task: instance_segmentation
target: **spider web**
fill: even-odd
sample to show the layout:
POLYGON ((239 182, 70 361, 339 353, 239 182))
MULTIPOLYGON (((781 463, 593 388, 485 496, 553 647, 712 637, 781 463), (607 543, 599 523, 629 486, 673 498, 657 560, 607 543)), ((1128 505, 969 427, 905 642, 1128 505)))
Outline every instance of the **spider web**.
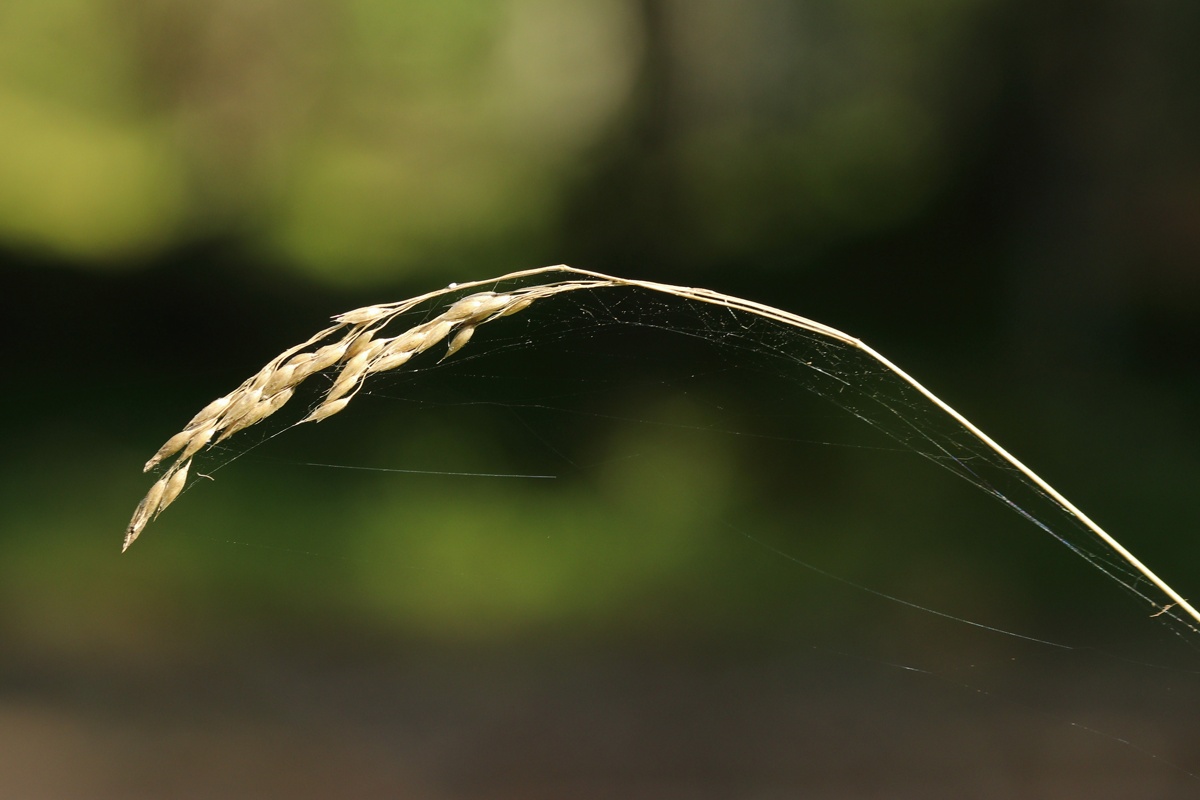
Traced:
MULTIPOLYGON (((483 628, 534 617, 550 606, 566 627, 611 614, 626 628, 665 593, 677 607, 644 624, 652 636, 666 624, 738 631, 749 617, 773 616, 750 626, 773 637, 797 634, 841 658, 850 643, 899 627, 920 643, 867 654, 867 658, 987 695, 992 679, 958 672, 958 661, 930 654, 929 641, 1006 639, 1026 664, 1047 652, 1097 656, 1091 641, 1097 625, 1168 631, 1190 649, 1195 630, 1169 608, 1148 624, 1146 606, 1110 602, 1112 581, 1155 611, 1164 605, 1156 589, 1035 483, 870 354, 841 340, 741 310, 627 285, 568 292, 538 301, 527 312, 483 325, 467 347, 444 362, 431 350, 403 371, 372 377, 345 414, 314 426, 280 422, 244 432, 212 453, 207 475, 237 460, 306 465, 349 486, 368 482, 373 501, 387 506, 351 558, 374 563, 374 580, 391 605, 417 608, 439 627, 475 615, 483 628), (1048 611, 1008 602, 1023 595, 1053 606, 1048 611), (431 546, 458 538, 472 554, 431 546), (488 544, 506 537, 524 540, 506 551, 488 544), (1080 556, 1098 572, 1074 569, 1079 562, 1056 554, 1080 556), (760 580, 765 587, 747 601, 744 587, 760 580), (1015 563, 1026 559, 1038 565, 1025 578, 1015 563), (938 525, 954 530, 950 538, 929 533, 938 525), (1099 622, 1077 631, 1081 614, 1099 622)), ((396 319, 398 330, 430 319, 453 298, 441 297, 396 319)), ((303 546, 325 552, 324 532, 303 546)), ((1141 656, 1118 656, 1123 669, 1141 656)), ((1094 733, 1088 719, 1069 724, 1094 733)))
MULTIPOLYGON (((392 386, 429 381, 429 391, 474 379, 475 385, 452 389, 468 401, 432 396, 416 402, 445 408, 488 405, 549 415, 588 412, 595 420, 607 415, 602 402, 638 384, 654 384, 707 406, 699 426, 721 430, 730 435, 779 443, 824 441, 828 432, 796 424, 806 415, 827 420, 828 414, 803 406, 802 395, 813 395, 837 407, 882 436, 865 437, 828 421, 851 447, 902 451, 920 456, 963 479, 1065 546, 1129 593, 1149 604, 1158 619, 1190 639, 1197 628, 1162 598, 1160 591, 1092 531, 1074 510, 1045 489, 869 350, 820 329, 809 329, 735 307, 625 285, 592 287, 545 298, 515 319, 490 322, 468 350, 447 361, 435 361, 432 352, 403 373, 373 377, 362 395, 383 398, 392 386), (486 372, 470 372, 487 357, 486 372)), ((215 448, 204 477, 286 430, 277 420, 252 435, 240 434, 233 444, 215 448)), ((429 320, 454 294, 416 305, 387 326, 398 331, 429 320)), ((550 477, 544 474, 492 472, 491 477, 550 477)), ((526 277, 495 288, 503 290, 537 282, 526 277)), ((537 439, 536 425, 525 422, 533 439, 537 439)))

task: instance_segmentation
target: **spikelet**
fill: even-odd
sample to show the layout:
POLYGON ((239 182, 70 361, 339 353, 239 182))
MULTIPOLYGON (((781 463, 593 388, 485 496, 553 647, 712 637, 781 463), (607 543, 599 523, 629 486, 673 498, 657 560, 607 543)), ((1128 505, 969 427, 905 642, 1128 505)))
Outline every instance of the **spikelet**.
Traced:
POLYGON ((469 342, 475 330, 475 324, 462 327, 454 336, 449 343, 446 353, 441 360, 448 358, 458 351, 469 342))
POLYGON ((248 381, 247 384, 250 390, 257 390, 261 393, 264 388, 276 371, 276 363, 273 361, 265 366, 248 381))
POLYGON ((168 458, 181 450, 192 439, 196 432, 194 428, 188 427, 169 438, 151 458, 144 465, 143 471, 148 472, 164 459, 168 458))
POLYGON ((352 359, 356 356, 375 345, 380 341, 373 338, 372 332, 369 331, 354 337, 350 338, 344 355, 344 359, 352 359))
POLYGON ((499 295, 489 292, 482 292, 463 298, 452 304, 448 310, 442 315, 442 319, 449 321, 479 320, 506 306, 511 300, 510 295, 499 295))
POLYGON ((528 294, 518 298, 514 299, 511 303, 497 312, 494 317, 503 317, 512 315, 524 310, 532 304, 535 298, 528 294))
POLYGON ((354 373, 349 373, 343 372, 327 392, 324 401, 329 402, 339 399, 351 392, 360 384, 366 373, 365 366, 362 371, 354 373))
POLYGON ((329 402, 324 402, 311 412, 302 422, 318 422, 342 411, 349 404, 349 398, 345 398, 329 402))
POLYGON ((159 508, 167 486, 168 478, 164 476, 155 482, 135 510, 127 529, 123 544, 122 551, 126 550, 156 513, 159 508))
POLYGON ((298 371, 303 369, 316 358, 316 353, 312 352, 301 352, 292 356, 282 365, 281 369, 290 369, 293 375, 298 371))
POLYGON ((308 377, 337 363, 343 358, 349 345, 348 341, 342 341, 337 343, 323 346, 311 354, 300 354, 293 357, 288 363, 294 364, 293 383, 297 384, 308 377))
POLYGON ((396 347, 410 351, 415 354, 423 352, 445 338, 454 327, 454 323, 441 319, 435 319, 396 337, 393 341, 396 347))
POLYGON ((274 413, 284 406, 292 397, 295 391, 294 387, 288 387, 276 393, 267 399, 268 407, 267 413, 262 418, 274 413))
POLYGON ((422 352, 428 349, 444 339, 449 335, 454 326, 452 322, 444 320, 439 320, 434 322, 428 329, 427 333, 416 352, 422 352))
POLYGON ((295 386, 294 377, 296 370, 295 365, 289 364, 285 364, 276 369, 274 373, 266 383, 263 388, 264 395, 268 396, 272 396, 285 389, 295 386))
POLYGON ((414 354, 409 350, 393 350, 389 347, 379 354, 374 361, 369 364, 367 370, 368 374, 383 372, 397 368, 408 362, 414 354))
POLYGON ((185 430, 198 428, 204 424, 216 418, 230 404, 231 396, 227 394, 214 400, 207 405, 188 422, 184 427, 185 430))
POLYGON ((231 421, 215 441, 220 442, 228 438, 233 434, 265 419, 284 405, 293 396, 294 388, 289 387, 271 396, 262 399, 252 407, 236 421, 231 421))
POLYGON ((392 312, 389 308, 377 306, 367 306, 344 313, 333 317, 335 321, 345 324, 354 325, 359 325, 368 324, 378 320, 392 312))
POLYGON ((218 426, 223 427, 235 424, 262 399, 262 388, 251 388, 240 390, 234 393, 231 404, 220 416, 218 426))
POLYGON ((202 448, 208 444, 217 430, 217 426, 211 426, 195 432, 179 457, 178 461, 184 461, 190 458, 202 448))
POLYGON ((183 462, 168 475, 164 492, 157 508, 152 517, 156 517, 177 498, 186 484, 187 477, 191 461, 189 460, 183 462))
POLYGON ((358 349, 343 367, 342 375, 356 375, 364 373, 368 364, 390 344, 387 340, 371 340, 368 344, 358 349))

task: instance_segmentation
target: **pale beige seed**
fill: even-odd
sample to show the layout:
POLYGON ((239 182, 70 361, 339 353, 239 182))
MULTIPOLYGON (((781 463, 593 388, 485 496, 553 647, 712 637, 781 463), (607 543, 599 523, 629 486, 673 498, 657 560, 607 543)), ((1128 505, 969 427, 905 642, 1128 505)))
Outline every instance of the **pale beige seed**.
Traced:
POLYGON ((229 405, 230 399, 230 395, 226 395, 216 399, 208 404, 189 421, 184 427, 185 430, 198 428, 204 424, 214 419, 229 405))
POLYGON ((502 317, 512 315, 520 312, 529 307, 534 301, 534 297, 526 295, 514 301, 508 306, 496 314, 496 317, 502 317))
POLYGON ((413 354, 411 351, 401 350, 393 352, 389 352, 390 348, 380 354, 368 367, 368 373, 376 373, 388 371, 401 366, 409 361, 413 354))
POLYGON ((452 305, 442 316, 445 320, 456 321, 468 319, 478 319, 486 316, 502 308, 511 301, 511 297, 507 295, 497 295, 490 292, 483 292, 463 298, 452 305))
POLYGON ((377 340, 372 337, 371 332, 366 332, 350 340, 344 355, 345 359, 351 359, 366 350, 375 345, 382 340, 377 340))
POLYGON ((350 374, 356 374, 365 372, 367 365, 381 353, 390 344, 390 340, 373 340, 365 347, 358 350, 346 363, 343 369, 343 375, 350 374))
POLYGON ((123 541, 122 552, 125 552, 136 539, 149 521, 149 516, 145 511, 147 501, 144 497, 143 500, 139 503, 129 524, 123 541))
POLYGON ((344 313, 333 317, 335 321, 347 324, 355 325, 369 323, 379 319, 391 311, 389 309, 376 306, 367 306, 344 313))
POLYGON ((363 371, 356 373, 349 373, 343 372, 327 392, 323 402, 330 402, 341 398, 356 388, 361 382, 365 374, 365 367, 363 371))
POLYGON ((302 368, 314 359, 316 354, 312 352, 303 352, 294 355, 285 362, 284 368, 291 368, 297 370, 302 368))
POLYGON ((122 551, 126 550, 138 536, 159 508, 166 489, 168 479, 164 476, 155 482, 137 507, 129 524, 123 544, 122 551))
POLYGON ((273 376, 276 370, 276 365, 272 363, 263 367, 248 383, 251 390, 256 389, 261 391, 273 376))
POLYGON ((486 298, 491 296, 491 293, 479 293, 461 299, 453 303, 441 316, 444 320, 453 321, 459 321, 475 316, 486 298))
POLYGON ((163 460, 173 455, 184 447, 192 438, 195 434, 195 429, 191 428, 187 428, 168 439, 144 466, 144 473, 152 469, 163 460))
POLYGON ((297 368, 291 364, 285 364, 276 370, 263 388, 264 395, 268 396, 272 396, 284 389, 294 385, 293 378, 297 368))
POLYGON ((230 426, 235 424, 248 413, 261 401, 263 392, 261 388, 254 388, 239 391, 235 393, 235 398, 229 407, 221 416, 217 426, 222 428, 230 426))
POLYGON ((323 403, 311 412, 302 422, 318 422, 342 411, 349 404, 349 398, 345 398, 329 402, 323 403))
POLYGON ((274 413, 284 406, 294 395, 294 387, 288 387, 278 392, 267 399, 269 406, 268 416, 274 413))
POLYGON ((476 325, 470 325, 462 328, 454 335, 449 344, 443 360, 449 357, 458 351, 470 341, 475 329, 476 325))
POLYGON ((235 433, 259 422, 265 419, 282 407, 292 396, 295 388, 289 387, 269 397, 264 398, 237 420, 230 423, 216 440, 217 443, 223 441, 235 433))
POLYGON ((185 485, 191 461, 189 460, 184 462, 179 466, 168 476, 164 492, 157 509, 153 515, 155 517, 171 504, 180 494, 185 485))
POLYGON ((415 333, 419 330, 422 335, 417 340, 412 349, 414 353, 423 352, 444 339, 455 326, 452 322, 444 321, 436 321, 413 332, 415 333))
POLYGON ((308 359, 300 360, 300 356, 292 357, 296 368, 292 380, 297 384, 308 377, 337 363, 344 356, 349 342, 343 341, 333 344, 327 345, 317 349, 308 359))
POLYGON ((188 444, 179 457, 179 461, 184 461, 188 459, 201 449, 208 444, 217 430, 217 426, 211 426, 192 433, 192 437, 188 444))
POLYGON ((428 336, 428 332, 425 328, 419 327, 405 332, 394 338, 389 346, 390 349, 415 353, 428 336))

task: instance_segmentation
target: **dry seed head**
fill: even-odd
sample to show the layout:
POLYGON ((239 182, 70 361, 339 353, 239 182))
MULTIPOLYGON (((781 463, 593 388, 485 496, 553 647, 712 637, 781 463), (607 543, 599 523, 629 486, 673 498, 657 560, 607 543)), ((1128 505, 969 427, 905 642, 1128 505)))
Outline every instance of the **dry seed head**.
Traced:
POLYGON ((398 314, 433 294, 402 304, 363 307, 334 317, 338 324, 309 340, 311 344, 341 332, 342 339, 309 352, 295 352, 308 344, 284 352, 234 391, 209 403, 146 464, 147 471, 171 456, 176 456, 176 465, 154 484, 137 509, 128 527, 124 547, 129 547, 149 521, 177 497, 186 483, 191 457, 217 439, 222 440, 270 416, 290 400, 296 386, 315 373, 347 361, 326 396, 301 422, 318 422, 344 410, 367 374, 395 369, 454 333, 442 359, 455 353, 467 344, 478 324, 525 310, 537 298, 549 296, 574 285, 549 284, 503 295, 485 291, 455 300, 442 314, 392 339, 374 339, 375 335, 398 314))
POLYGON ((343 410, 349 404, 349 398, 345 398, 329 402, 324 402, 310 413, 302 422, 318 422, 335 414, 343 410))

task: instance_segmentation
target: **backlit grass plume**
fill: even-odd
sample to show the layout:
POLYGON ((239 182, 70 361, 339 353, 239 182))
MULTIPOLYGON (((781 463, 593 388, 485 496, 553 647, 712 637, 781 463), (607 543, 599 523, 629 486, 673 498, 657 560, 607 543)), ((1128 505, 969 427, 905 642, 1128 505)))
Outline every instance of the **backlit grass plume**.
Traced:
MULTIPOLYGON (((127 549, 153 519, 175 501, 187 483, 192 457, 276 413, 289 402, 298 386, 318 373, 329 373, 333 382, 300 423, 321 421, 345 410, 371 375, 398 369, 436 347, 446 359, 467 345, 476 329, 501 317, 517 314, 538 301, 571 292, 598 291, 613 287, 631 287, 753 315, 804 332, 813 338, 864 354, 922 396, 1006 470, 1015 470, 1037 492, 1128 568, 1129 581, 1121 579, 1090 554, 1072 544, 996 490, 958 470, 1071 547, 1154 608, 1198 631, 1182 614, 1200 623, 1196 609, 1054 488, 918 382, 863 342, 838 330, 776 308, 713 291, 615 277, 560 265, 512 273, 488 280, 454 285, 401 302, 363 307, 334 317, 334 324, 275 357, 233 391, 209 403, 159 449, 145 465, 146 472, 170 462, 137 507, 125 533, 123 549, 127 549), (425 303, 435 309, 443 296, 452 299, 435 314, 395 335, 384 335, 389 325, 425 303), (1146 595, 1146 581, 1166 596, 1163 600, 1146 595), (517 289, 496 290, 517 282, 517 289)), ((939 453, 918 452, 962 464, 945 446, 934 442, 939 453)), ((901 417, 904 409, 888 407, 888 413, 901 417)), ((848 388, 854 388, 850 380, 831 375, 848 388)), ((830 375, 806 359, 803 365, 830 375)), ((916 423, 901 419, 901 423, 916 429, 916 423)))

